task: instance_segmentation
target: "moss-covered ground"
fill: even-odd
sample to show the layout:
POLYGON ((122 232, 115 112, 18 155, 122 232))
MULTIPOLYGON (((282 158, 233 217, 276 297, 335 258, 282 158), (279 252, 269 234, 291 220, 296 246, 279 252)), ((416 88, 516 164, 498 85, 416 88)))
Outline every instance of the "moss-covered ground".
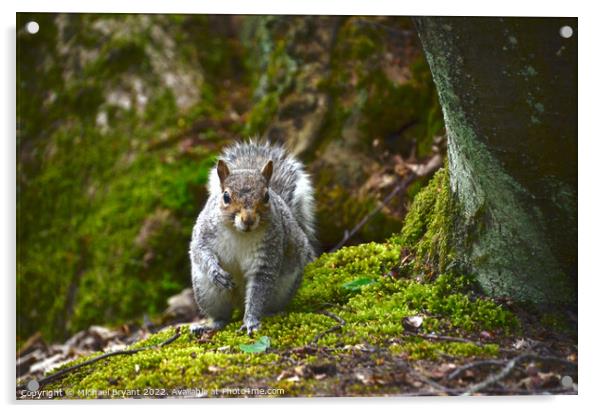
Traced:
MULTIPOLYGON (((210 393, 217 389, 259 386, 269 388, 283 388, 287 396, 315 393, 316 388, 326 392, 328 380, 335 380, 334 376, 317 379, 291 380, 282 373, 299 365, 308 366, 339 365, 365 349, 379 349, 389 356, 404 359, 433 359, 458 356, 494 356, 499 352, 496 344, 481 345, 455 342, 436 342, 406 333, 403 321, 406 317, 418 315, 424 317, 423 331, 473 335, 483 329, 503 334, 517 327, 517 320, 511 313, 485 298, 474 298, 467 292, 470 283, 466 277, 446 274, 427 284, 408 278, 394 278, 389 274, 400 262, 400 249, 397 243, 383 243, 348 247, 334 253, 324 255, 308 267, 303 285, 286 313, 264 319, 259 335, 268 337, 271 345, 265 353, 244 353, 239 345, 252 343, 259 337, 248 337, 238 330, 241 321, 234 321, 223 330, 198 337, 191 335, 186 328, 176 341, 164 347, 142 351, 133 355, 116 356, 81 369, 48 387, 73 392, 74 397, 94 395, 84 391, 92 389, 116 391, 114 397, 122 397, 118 389, 167 389, 170 396, 178 396, 177 390, 192 388, 204 389, 210 393), (341 323, 332 314, 345 321, 339 330, 327 331, 341 323)), ((160 343, 174 334, 174 327, 168 329, 132 346, 146 346, 160 343)))

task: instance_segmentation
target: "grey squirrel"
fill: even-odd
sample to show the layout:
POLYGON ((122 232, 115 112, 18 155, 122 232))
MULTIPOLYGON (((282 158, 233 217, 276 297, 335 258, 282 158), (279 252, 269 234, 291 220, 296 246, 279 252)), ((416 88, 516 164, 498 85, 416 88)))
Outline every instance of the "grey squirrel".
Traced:
POLYGON ((190 248, 192 283, 195 299, 202 313, 209 317, 209 323, 192 325, 190 330, 197 333, 210 329, 220 329, 230 321, 233 309, 238 306, 244 310, 242 329, 251 334, 259 328, 262 317, 282 310, 300 285, 304 267, 315 258, 314 243, 314 191, 310 180, 301 163, 279 146, 251 141, 237 144, 225 149, 209 175, 209 197, 194 226, 190 248))

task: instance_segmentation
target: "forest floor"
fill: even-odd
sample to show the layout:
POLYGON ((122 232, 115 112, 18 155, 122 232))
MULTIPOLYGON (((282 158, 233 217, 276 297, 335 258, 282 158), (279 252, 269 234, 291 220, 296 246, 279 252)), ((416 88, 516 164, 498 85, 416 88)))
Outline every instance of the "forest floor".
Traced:
POLYGON ((577 394, 577 349, 575 316, 569 312, 552 316, 505 300, 492 300, 468 291, 462 279, 443 275, 433 282, 412 279, 382 271, 398 246, 392 242, 345 248, 334 254, 325 254, 308 268, 304 283, 287 313, 265 318, 258 334, 251 338, 239 331, 240 321, 236 319, 223 330, 195 336, 189 332, 188 323, 199 321, 190 288, 173 298, 159 325, 147 321, 144 326, 126 325, 113 329, 95 326, 76 334, 64 344, 47 346, 39 336, 34 336, 20 350, 17 363, 18 377, 17 398, 146 398, 350 396, 495 395, 577 394), (357 273, 367 274, 366 278, 357 278, 357 273))
MULTIPOLYGON (((81 388, 73 393, 53 386, 53 397, 82 398, 97 397, 199 397, 324 396, 364 396, 369 395, 396 396, 577 394, 577 352, 574 337, 545 328, 525 315, 521 323, 531 331, 528 335, 494 338, 483 334, 473 337, 455 337, 432 334, 408 332, 390 340, 389 344, 401 343, 408 338, 418 337, 432 342, 448 342, 473 343, 478 346, 486 344, 498 344, 500 352, 494 356, 455 356, 441 352, 435 359, 429 358, 416 360, 390 350, 390 346, 375 346, 368 343, 350 346, 330 347, 311 345, 281 349, 268 347, 264 354, 275 355, 278 367, 271 376, 262 378, 248 377, 219 388, 195 388, 183 387, 161 388, 143 387, 128 395, 119 393, 120 389, 89 389, 86 394, 81 388)), ((181 333, 188 325, 181 325, 179 329, 167 328, 169 338, 188 341, 189 347, 194 350, 194 343, 211 340, 211 332, 196 338, 181 333)), ((113 348, 117 337, 119 342, 128 342, 152 334, 145 328, 127 336, 122 329, 112 334, 113 348)), ((17 399, 48 398, 43 393, 30 392, 30 384, 17 390, 17 399)), ((92 330, 79 335, 98 342, 99 334, 94 335, 92 330)), ((87 366, 83 371, 92 371, 106 365, 100 359, 96 365, 87 366)), ((71 353, 92 354, 81 348, 70 348, 71 353)), ((34 376, 26 373, 21 381, 29 384, 34 376)), ((207 372, 219 373, 222 368, 209 366, 207 372)), ((131 356, 123 354, 113 356, 116 360, 131 356)), ((152 352, 158 350, 153 348, 141 351, 152 352)), ((189 356, 194 360, 195 354, 192 350, 189 356)), ((62 372, 60 366, 55 372, 62 372)), ((44 380, 39 374, 37 380, 44 380)))

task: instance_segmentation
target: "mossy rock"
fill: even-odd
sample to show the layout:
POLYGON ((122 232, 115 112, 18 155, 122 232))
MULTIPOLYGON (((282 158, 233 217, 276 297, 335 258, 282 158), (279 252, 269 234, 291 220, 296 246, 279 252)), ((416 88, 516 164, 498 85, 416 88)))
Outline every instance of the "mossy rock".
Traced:
POLYGON ((200 119, 211 118, 211 125, 220 125, 233 100, 220 83, 236 73, 241 53, 232 43, 232 34, 212 31, 229 17, 18 13, 18 27, 23 27, 27 21, 38 21, 42 29, 34 37, 23 30, 18 31, 18 185, 17 326, 17 344, 39 330, 48 342, 62 340, 91 324, 118 324, 162 312, 166 299, 190 283, 188 248, 191 228, 206 197, 204 186, 215 154, 214 135, 233 133, 237 126, 193 129, 200 119), (153 225, 157 228, 145 235, 153 225), (228 94, 228 101, 219 94, 228 94))

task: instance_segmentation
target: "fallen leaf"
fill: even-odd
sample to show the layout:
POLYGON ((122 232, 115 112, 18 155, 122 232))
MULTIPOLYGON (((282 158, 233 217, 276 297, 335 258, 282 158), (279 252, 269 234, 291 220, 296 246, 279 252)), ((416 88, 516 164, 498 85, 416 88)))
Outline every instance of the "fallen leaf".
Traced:
POLYGON ((514 342, 512 346, 514 348, 518 350, 520 350, 526 348, 528 345, 527 341, 525 339, 521 338, 520 338, 514 342))
POLYGON ((362 277, 346 283, 342 285, 342 288, 351 291, 358 291, 365 286, 372 284, 376 282, 375 280, 370 278, 362 277))
POLYGON ((287 370, 283 370, 278 376, 276 380, 279 381, 280 381, 284 379, 292 376, 292 374, 291 372, 287 370))
POLYGON ((365 385, 373 384, 374 382, 373 378, 371 374, 366 372, 358 372, 355 374, 355 378, 362 382, 365 385))
POLYGON ((270 341, 267 336, 263 336, 251 344, 240 344, 239 347, 243 352, 248 353, 260 353, 264 352, 268 349, 270 345, 270 341))
POLYGON ((411 330, 418 330, 423 323, 424 319, 424 317, 419 315, 415 315, 413 316, 405 317, 402 321, 403 326, 408 329, 411 330))
POLYGON ((493 337, 492 333, 489 332, 484 330, 480 332, 480 337, 483 339, 487 340, 491 340, 493 337))
POLYGON ((529 376, 535 376, 538 374, 539 370, 535 364, 535 363, 532 362, 527 366, 526 371, 529 376))
POLYGON ((304 376, 306 375, 306 366, 302 365, 300 365, 294 367, 294 372, 297 374, 295 375, 304 376))
POLYGON ((540 381, 541 379, 540 386, 543 387, 550 388, 557 387, 559 386, 561 381, 560 377, 557 373, 551 372, 543 373, 543 372, 538 374, 540 381))

